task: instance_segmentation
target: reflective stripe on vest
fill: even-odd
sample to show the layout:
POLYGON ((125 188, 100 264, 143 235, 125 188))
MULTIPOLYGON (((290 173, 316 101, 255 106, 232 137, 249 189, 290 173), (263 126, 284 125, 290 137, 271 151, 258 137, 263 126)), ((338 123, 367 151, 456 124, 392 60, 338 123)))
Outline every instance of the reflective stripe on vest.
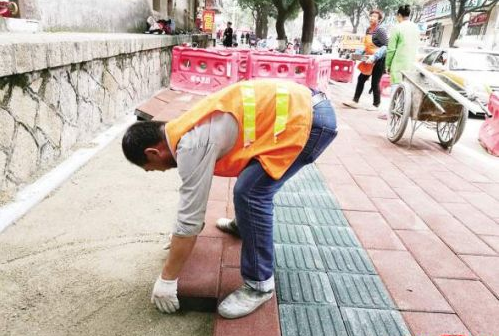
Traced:
POLYGON ((243 82, 241 86, 241 90, 243 103, 243 110, 244 114, 243 119, 244 143, 245 147, 249 145, 255 141, 255 132, 256 134, 255 125, 255 109, 256 105, 255 98, 255 92, 253 84, 250 82, 243 82))
MULTIPOLYGON (((245 82, 241 84, 241 89, 243 104, 243 114, 244 112, 243 121, 244 143, 245 147, 255 141, 256 133, 255 118, 256 120, 256 103, 254 85, 250 82, 245 82)), ((289 91, 287 87, 278 84, 276 90, 276 114, 274 126, 274 138, 277 143, 277 136, 284 131, 285 131, 288 118, 289 98, 289 91)))
POLYGON ((274 125, 274 138, 277 143, 277 136, 285 130, 288 117, 289 97, 289 91, 287 87, 282 86, 278 84, 276 94, 276 117, 274 125))

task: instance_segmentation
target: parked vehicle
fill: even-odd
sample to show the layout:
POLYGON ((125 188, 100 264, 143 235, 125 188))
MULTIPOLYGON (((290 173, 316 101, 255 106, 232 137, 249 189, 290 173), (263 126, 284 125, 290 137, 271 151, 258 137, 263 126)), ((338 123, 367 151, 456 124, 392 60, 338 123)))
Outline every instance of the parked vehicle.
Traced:
POLYGON ((498 92, 499 53, 494 52, 479 50, 449 49, 438 48, 423 58, 422 63, 426 69, 436 74, 445 82, 463 95, 472 100, 478 100, 486 111, 480 115, 486 114, 489 99, 492 92, 498 92))
POLYGON ((361 35, 345 34, 340 37, 340 40, 337 47, 338 54, 340 58, 349 58, 350 54, 354 53, 355 51, 360 49, 364 50, 364 46, 363 42, 364 36, 361 35))

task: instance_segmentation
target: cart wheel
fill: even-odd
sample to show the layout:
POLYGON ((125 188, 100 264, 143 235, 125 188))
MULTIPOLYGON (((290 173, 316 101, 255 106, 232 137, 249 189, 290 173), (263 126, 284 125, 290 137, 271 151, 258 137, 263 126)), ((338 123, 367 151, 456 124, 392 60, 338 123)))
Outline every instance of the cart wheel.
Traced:
POLYGON ((443 148, 448 148, 459 140, 465 128, 466 123, 468 116, 468 110, 464 108, 462 111, 462 115, 457 122, 437 122, 437 133, 440 144, 443 148))
POLYGON ((387 126, 387 137, 391 142, 395 143, 400 140, 404 133, 410 116, 411 108, 411 87, 407 83, 403 82, 396 87, 395 91, 392 96, 389 109, 389 118, 387 126))

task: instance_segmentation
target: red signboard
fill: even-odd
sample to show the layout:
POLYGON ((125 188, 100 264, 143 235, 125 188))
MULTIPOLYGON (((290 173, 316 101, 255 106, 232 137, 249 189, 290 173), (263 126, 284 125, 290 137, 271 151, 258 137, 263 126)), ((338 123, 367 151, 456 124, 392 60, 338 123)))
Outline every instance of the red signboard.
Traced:
POLYGON ((202 20, 203 24, 202 29, 204 32, 212 32, 213 30, 214 25, 215 11, 211 10, 204 10, 202 16, 202 20))
POLYGON ((488 20, 488 14, 486 13, 480 13, 480 14, 473 16, 469 19, 468 27, 475 26, 479 26, 485 24, 488 20))

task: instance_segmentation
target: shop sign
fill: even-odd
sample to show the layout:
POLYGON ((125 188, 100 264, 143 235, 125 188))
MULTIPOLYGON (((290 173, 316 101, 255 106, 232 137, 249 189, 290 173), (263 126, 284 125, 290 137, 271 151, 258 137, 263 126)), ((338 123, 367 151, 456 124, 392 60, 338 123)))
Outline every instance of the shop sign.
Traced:
POLYGON ((479 26, 485 24, 488 20, 488 14, 486 13, 480 13, 480 14, 473 16, 470 17, 468 25, 470 27, 475 26, 479 26))
POLYGON ((211 10, 204 10, 202 16, 202 23, 203 21, 202 30, 205 32, 211 32, 213 31, 215 15, 215 11, 211 10))
MULTIPOLYGON (((448 16, 451 14, 451 5, 449 0, 443 0, 431 3, 430 3, 424 7, 422 18, 424 20, 430 20, 448 16)), ((475 7, 483 4, 487 0, 468 0, 465 6, 466 8, 475 7)), ((457 5, 458 7, 458 2, 457 5)))

